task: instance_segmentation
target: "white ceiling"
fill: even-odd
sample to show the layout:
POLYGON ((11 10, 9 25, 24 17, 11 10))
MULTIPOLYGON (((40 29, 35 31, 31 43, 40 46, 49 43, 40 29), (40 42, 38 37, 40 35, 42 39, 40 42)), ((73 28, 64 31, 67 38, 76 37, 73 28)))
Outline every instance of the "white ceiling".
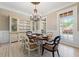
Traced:
MULTIPOLYGON (((0 2, 0 8, 4 8, 12 11, 22 12, 20 13, 31 15, 33 12, 34 6, 29 2, 0 2)), ((42 15, 47 15, 49 12, 58 10, 58 9, 68 6, 72 4, 74 4, 74 2, 40 2, 39 6, 38 4, 37 6, 38 12, 42 15)))

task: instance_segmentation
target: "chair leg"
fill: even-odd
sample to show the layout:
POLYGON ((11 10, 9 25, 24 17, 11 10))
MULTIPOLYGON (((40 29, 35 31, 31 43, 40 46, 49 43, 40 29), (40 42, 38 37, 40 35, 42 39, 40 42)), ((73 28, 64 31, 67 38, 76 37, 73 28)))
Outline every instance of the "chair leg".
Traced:
POLYGON ((59 52, 57 49, 57 53, 60 58, 59 52))
POLYGON ((42 56, 44 52, 44 47, 42 47, 42 56))
POLYGON ((54 58, 54 52, 53 50, 52 55, 54 58))
POLYGON ((40 56, 40 45, 38 49, 38 53, 40 56))

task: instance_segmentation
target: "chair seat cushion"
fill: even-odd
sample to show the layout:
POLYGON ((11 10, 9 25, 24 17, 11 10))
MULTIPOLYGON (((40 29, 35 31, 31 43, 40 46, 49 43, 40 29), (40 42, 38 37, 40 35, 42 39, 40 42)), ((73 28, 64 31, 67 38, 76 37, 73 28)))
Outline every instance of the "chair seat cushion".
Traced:
POLYGON ((36 44, 30 44, 30 49, 33 49, 38 47, 38 45, 36 44))
POLYGON ((58 48, 53 49, 54 45, 45 44, 43 47, 48 50, 53 51, 54 49, 54 51, 58 48))

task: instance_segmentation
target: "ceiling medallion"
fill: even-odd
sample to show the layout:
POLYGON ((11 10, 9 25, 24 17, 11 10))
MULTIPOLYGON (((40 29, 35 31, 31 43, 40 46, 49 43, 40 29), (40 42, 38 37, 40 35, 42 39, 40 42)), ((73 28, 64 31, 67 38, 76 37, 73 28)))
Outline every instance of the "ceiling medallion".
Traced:
POLYGON ((30 2, 35 5, 41 4, 40 3, 40 2, 30 2))

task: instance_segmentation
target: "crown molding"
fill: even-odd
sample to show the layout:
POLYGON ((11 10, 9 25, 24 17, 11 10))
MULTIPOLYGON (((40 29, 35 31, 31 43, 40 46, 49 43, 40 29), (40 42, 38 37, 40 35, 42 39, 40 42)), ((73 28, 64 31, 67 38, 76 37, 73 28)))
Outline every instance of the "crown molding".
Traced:
MULTIPOLYGON (((19 13, 26 16, 30 16, 30 14, 17 10, 6 7, 2 5, 0 5, 0 8, 10 11, 17 13, 19 13)), ((51 13, 54 12, 55 12, 62 9, 75 4, 78 2, 75 3, 72 3, 67 5, 60 8, 58 8, 54 10, 52 10, 42 15, 42 16, 46 16, 51 13)))
POLYGON ((27 16, 30 15, 30 14, 22 12, 22 11, 17 10, 13 9, 0 5, 0 8, 6 10, 17 13, 23 15, 27 16))
POLYGON ((51 13, 56 12, 60 10, 68 7, 74 5, 78 3, 76 2, 77 3, 72 3, 64 6, 60 8, 58 8, 54 10, 52 10, 47 13, 45 14, 47 15, 43 14, 46 16, 51 13))

